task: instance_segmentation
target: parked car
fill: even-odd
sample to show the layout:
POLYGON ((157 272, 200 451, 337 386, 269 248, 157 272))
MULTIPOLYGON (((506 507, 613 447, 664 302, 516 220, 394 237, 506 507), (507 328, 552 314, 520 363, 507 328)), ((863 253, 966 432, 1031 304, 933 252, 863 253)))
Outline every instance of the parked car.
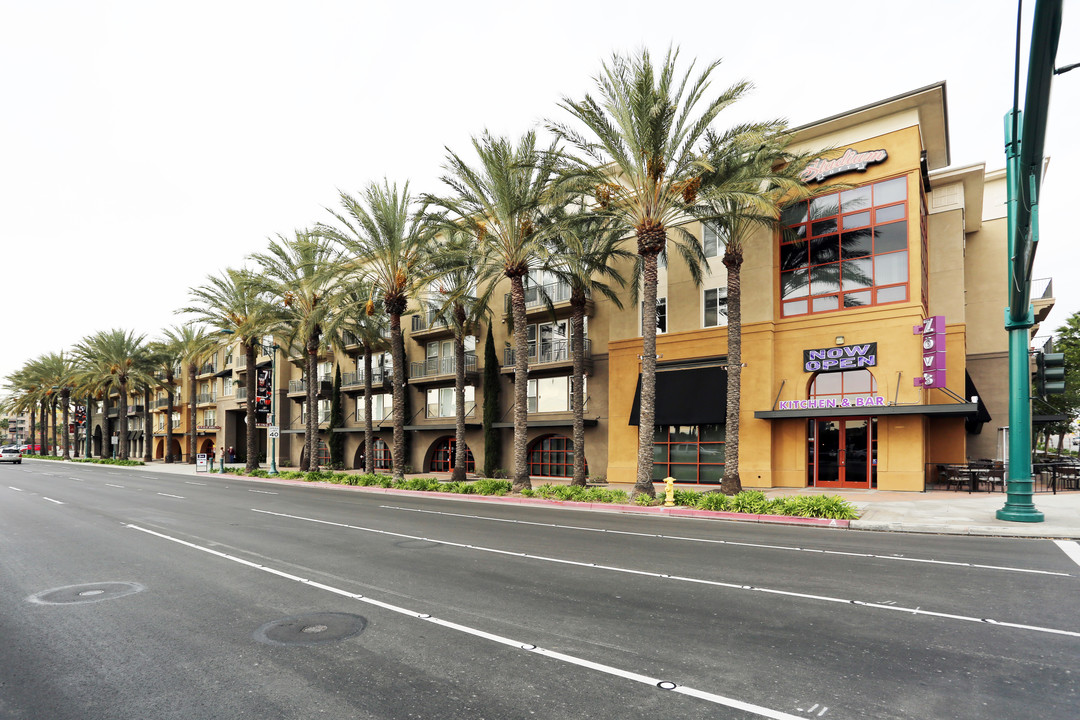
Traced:
POLYGON ((0 449, 0 462, 10 462, 18 464, 21 464, 22 460, 22 452, 16 447, 5 447, 0 449))

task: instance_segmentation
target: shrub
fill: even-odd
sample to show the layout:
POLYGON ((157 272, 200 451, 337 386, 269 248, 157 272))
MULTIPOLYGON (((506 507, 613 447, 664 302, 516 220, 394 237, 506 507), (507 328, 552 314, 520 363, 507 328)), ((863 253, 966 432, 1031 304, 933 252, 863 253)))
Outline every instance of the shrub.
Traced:
POLYGON ((640 493, 631 500, 635 505, 642 506, 649 506, 654 505, 657 501, 656 499, 651 497, 644 493, 640 493))
POLYGON ((751 490, 741 492, 731 498, 731 510, 735 512, 753 514, 765 514, 768 512, 769 502, 763 492, 751 490))
POLYGON ((513 484, 509 481, 504 479, 479 479, 472 484, 473 491, 477 494, 484 495, 493 495, 500 496, 508 494, 511 490, 513 484))
POLYGON ((732 505, 731 498, 724 494, 719 492, 702 493, 695 505, 697 509, 712 511, 730 511, 732 505))
POLYGON ((674 503, 678 506, 696 507, 704 493, 698 491, 676 488, 674 490, 674 503))

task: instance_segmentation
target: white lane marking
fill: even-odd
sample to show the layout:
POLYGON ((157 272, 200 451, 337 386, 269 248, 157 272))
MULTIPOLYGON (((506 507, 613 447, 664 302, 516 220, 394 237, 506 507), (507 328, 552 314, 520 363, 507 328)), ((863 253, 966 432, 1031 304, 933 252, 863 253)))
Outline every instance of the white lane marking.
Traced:
POLYGON ((867 608, 888 610, 970 622, 976 622, 1046 633, 1080 637, 1080 632, 1006 622, 991 619, 925 610, 920 607, 915 608, 783 590, 660 573, 608 565, 577 561, 461 543, 358 526, 313 518, 252 508, 254 512, 264 514, 413 540, 439 543, 447 546, 560 564, 704 585, 729 589, 753 591, 776 595, 834 603, 849 604, 867 608))
POLYGON ((21 492, 23 492, 23 490, 19 488, 12 486, 8 486, 9 488, 10 489, 21 492))
POLYGON ((182 496, 179 496, 171 494, 158 492, 157 494, 163 496, 170 497, 178 499, 186 499, 182 496))
POLYGON ((127 527, 197 550, 290 580, 404 615, 510 647, 607 674, 679 693, 775 720, 798 720, 795 715, 677 684, 671 681, 652 677, 536 646, 530 643, 495 634, 479 629, 434 617, 429 614, 416 611, 298 576, 215 550, 128 523, 127 527))
POLYGON ((48 476, 55 476, 55 473, 45 472, 44 472, 40 474, 42 474, 48 476))
POLYGON ((1069 558, 1077 564, 1080 565, 1080 543, 1075 541, 1061 540, 1055 540, 1055 542, 1069 558))
POLYGON ((381 508, 388 509, 482 520, 563 529, 692 542, 778 550, 816 553, 826 555, 834 555, 914 562, 951 566, 1029 573, 1068 577, 1073 577, 1068 573, 1007 566, 1000 566, 907 557, 896 555, 877 555, 869 553, 815 549, 803 547, 700 538, 597 528, 501 518, 468 514, 436 511, 396 506, 382 505, 381 508))
POLYGON ((125 486, 108 483, 104 484, 109 487, 120 488, 124 488, 125 486))
POLYGON ((45 496, 42 496, 44 500, 57 504, 66 504, 62 502, 45 496))
POLYGON ((204 486, 207 484, 205 483, 198 482, 192 481, 185 481, 185 484, 189 484, 196 485, 204 486))
POLYGON ((247 491, 255 493, 268 494, 276 495, 279 493, 270 491, 254 490, 250 489, 247 491))
POLYGON ((83 480, 84 479, 73 477, 69 477, 69 479, 78 481, 82 482, 83 480))

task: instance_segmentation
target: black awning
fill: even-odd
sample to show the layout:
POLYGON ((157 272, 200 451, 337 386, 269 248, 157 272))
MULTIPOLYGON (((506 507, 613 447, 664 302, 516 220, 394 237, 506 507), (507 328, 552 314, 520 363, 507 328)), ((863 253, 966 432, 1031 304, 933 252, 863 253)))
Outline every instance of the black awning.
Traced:
MULTIPOLYGON (((673 369, 658 368, 655 376, 656 400, 655 425, 696 425, 725 424, 727 407, 727 371, 723 365, 716 364, 700 367, 673 369)), ((628 424, 634 426, 639 425, 640 411, 641 380, 639 376, 628 424)))
POLYGON ((967 432, 973 434, 980 434, 983 424, 991 421, 991 417, 982 399, 982 397, 978 392, 969 373, 965 370, 965 396, 969 399, 974 397, 978 397, 976 414, 967 418, 965 424, 967 432))
POLYGON ((220 378, 232 375, 233 371, 232 366, 228 366, 223 369, 215 373, 212 377, 220 378))

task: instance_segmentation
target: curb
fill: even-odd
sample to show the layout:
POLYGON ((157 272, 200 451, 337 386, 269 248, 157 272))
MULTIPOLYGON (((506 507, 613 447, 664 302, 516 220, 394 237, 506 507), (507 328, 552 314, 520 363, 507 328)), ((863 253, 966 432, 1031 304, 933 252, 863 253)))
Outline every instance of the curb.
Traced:
POLYGON ((369 486, 341 485, 337 483, 256 477, 243 475, 232 475, 238 479, 298 486, 314 486, 380 494, 433 498, 470 502, 483 502, 499 504, 510 504, 623 514, 662 515, 668 516, 780 525, 811 526, 839 529, 848 529, 852 521, 846 520, 740 513, 724 511, 712 511, 681 507, 643 506, 566 501, 537 498, 502 496, 469 495, 453 493, 441 493, 369 486))

